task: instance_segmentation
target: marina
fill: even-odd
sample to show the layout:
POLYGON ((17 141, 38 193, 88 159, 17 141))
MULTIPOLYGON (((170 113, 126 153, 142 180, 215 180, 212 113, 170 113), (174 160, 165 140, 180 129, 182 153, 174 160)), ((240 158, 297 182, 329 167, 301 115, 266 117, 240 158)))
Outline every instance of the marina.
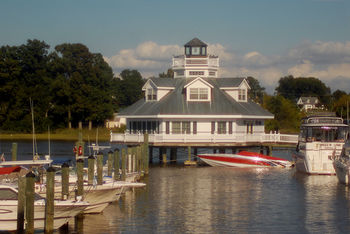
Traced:
MULTIPOLYGON (((298 172, 293 168, 234 168, 199 166, 195 167, 184 167, 183 162, 189 158, 186 149, 179 149, 179 158, 176 164, 167 164, 161 163, 156 156, 150 166, 149 173, 141 182, 146 183, 146 187, 125 192, 118 201, 107 206, 102 213, 82 216, 82 225, 76 226, 74 219, 69 222, 68 230, 60 230, 60 233, 162 233, 166 232, 179 233, 211 233, 258 232, 269 233, 273 232, 312 233, 317 233, 321 231, 329 233, 345 233, 350 231, 350 197, 349 188, 339 183, 336 176, 320 175, 309 176, 298 172)), ((72 149, 75 142, 54 141, 51 145, 53 159, 68 159, 73 157, 72 149)), ((293 148, 274 148, 271 155, 292 161, 293 148)), ((19 161, 30 156, 31 142, 18 142, 18 149, 19 161)), ((11 142, 2 141, 0 147, 7 157, 11 154, 11 142)), ((41 141, 37 144, 43 151, 47 150, 47 142, 41 141)), ((206 153, 207 149, 198 149, 198 153, 206 153)), ((111 144, 112 148, 118 148, 123 146, 111 144)))

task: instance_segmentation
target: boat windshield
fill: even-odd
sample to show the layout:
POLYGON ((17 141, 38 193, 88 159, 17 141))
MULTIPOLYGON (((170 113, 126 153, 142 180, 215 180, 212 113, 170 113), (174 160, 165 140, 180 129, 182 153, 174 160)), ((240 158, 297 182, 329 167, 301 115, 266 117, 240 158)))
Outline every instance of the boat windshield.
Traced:
POLYGON ((315 141, 326 142, 344 142, 346 139, 347 132, 347 128, 345 127, 333 126, 307 126, 309 127, 304 127, 301 129, 300 136, 299 136, 301 141, 311 142, 315 141))

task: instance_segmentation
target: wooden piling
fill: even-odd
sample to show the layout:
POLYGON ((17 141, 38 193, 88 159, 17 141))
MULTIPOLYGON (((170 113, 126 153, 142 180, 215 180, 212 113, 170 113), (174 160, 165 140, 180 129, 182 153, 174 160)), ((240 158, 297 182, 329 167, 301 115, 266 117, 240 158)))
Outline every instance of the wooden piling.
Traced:
POLYGON ((108 152, 108 156, 107 171, 107 176, 111 177, 112 175, 113 159, 113 152, 111 151, 108 152))
POLYGON ((46 178, 46 196, 45 215, 45 233, 52 233, 54 229, 54 184, 55 170, 52 166, 47 169, 46 178))
POLYGON ((120 171, 119 173, 120 165, 120 153, 119 149, 115 149, 114 154, 114 180, 119 180, 120 178, 120 171))
POLYGON ((177 159, 177 149, 176 147, 172 147, 170 150, 170 162, 172 163, 176 163, 177 159))
POLYGON ((24 233, 24 221, 26 194, 25 195, 26 187, 26 177, 19 177, 18 182, 18 196, 17 215, 17 233, 24 233))
POLYGON ((83 180, 83 171, 84 163, 83 159, 79 159, 76 161, 77 173, 77 189, 76 196, 83 196, 84 191, 83 180))
POLYGON ((103 154, 101 153, 97 155, 97 183, 98 185, 102 185, 103 183, 103 154))
POLYGON ((26 233, 30 234, 34 233, 34 187, 35 177, 34 173, 30 172, 26 174, 26 189, 25 193, 26 197, 25 206, 25 214, 26 225, 25 230, 26 228, 26 233))
POLYGON ((94 176, 95 170, 95 157, 91 155, 88 158, 88 185, 93 185, 94 176))
POLYGON ((62 200, 66 200, 69 199, 69 165, 67 163, 63 163, 62 167, 61 165, 62 173, 61 175, 62 179, 62 190, 61 188, 62 194, 62 200))
POLYGON ((126 153, 126 149, 124 147, 121 151, 122 157, 122 171, 121 180, 124 181, 126 180, 126 160, 127 162, 126 157, 127 157, 126 153))
POLYGON ((191 146, 188 146, 188 160, 184 162, 184 165, 187 166, 191 166, 196 165, 196 162, 194 161, 192 161, 191 146))
POLYGON ((12 157, 12 161, 17 161, 17 156, 18 148, 18 144, 14 142, 13 144, 12 142, 12 151, 11 149, 12 157))
POLYGON ((127 167, 127 172, 130 173, 131 171, 131 157, 132 159, 131 155, 132 149, 133 148, 129 147, 127 149, 127 157, 126 161, 127 159, 127 164, 126 169, 127 167))

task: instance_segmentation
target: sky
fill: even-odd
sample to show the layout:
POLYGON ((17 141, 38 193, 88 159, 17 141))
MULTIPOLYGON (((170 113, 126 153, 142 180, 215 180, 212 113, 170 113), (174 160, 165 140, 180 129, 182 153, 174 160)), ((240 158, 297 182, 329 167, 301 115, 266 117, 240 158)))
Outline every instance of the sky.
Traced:
POLYGON ((242 77, 253 76, 268 93, 273 94, 280 78, 289 75, 296 77, 315 77, 321 80, 334 91, 338 89, 350 93, 350 0, 191 0, 62 0, 58 1, 48 0, 0 0, 0 46, 18 46, 26 43, 28 39, 36 39, 46 42, 52 50, 57 45, 64 43, 81 43, 87 46, 92 53, 101 53, 112 68, 117 77, 123 69, 136 69, 146 78, 167 71, 171 66, 172 56, 183 54, 183 45, 195 37, 208 44, 208 53, 220 56, 220 77, 242 77))

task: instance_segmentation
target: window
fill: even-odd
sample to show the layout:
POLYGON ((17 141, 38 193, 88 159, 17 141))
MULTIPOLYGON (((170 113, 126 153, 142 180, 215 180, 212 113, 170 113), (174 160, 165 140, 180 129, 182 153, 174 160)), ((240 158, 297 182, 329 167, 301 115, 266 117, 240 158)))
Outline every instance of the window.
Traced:
POLYGON ((197 76, 204 75, 204 71, 191 71, 190 70, 189 75, 196 75, 197 76))
POLYGON ((157 100, 157 97, 156 90, 155 90, 151 88, 150 88, 148 89, 147 90, 147 100, 150 100, 148 101, 153 100, 157 100))
POLYGON ((218 124, 218 134, 226 134, 226 122, 224 121, 219 121, 218 124))
POLYGON ((182 122, 182 125, 181 130, 182 134, 190 134, 190 122, 188 121, 184 122, 182 122))
POLYGON ((190 134, 190 123, 189 121, 185 121, 181 122, 179 121, 176 121, 172 122, 172 133, 175 134, 190 134))
POLYGON ((170 134, 170 122, 168 121, 166 121, 166 134, 170 134))
POLYGON ((193 122, 193 134, 197 134, 197 122, 193 122))
POLYGON ((190 88, 190 100, 208 100, 208 89, 206 88, 190 88))
POLYGON ((1 189, 0 192, 0 200, 17 200, 17 193, 14 191, 13 190, 4 188, 5 189, 1 189))
POLYGON ((216 72, 210 71, 209 74, 211 76, 215 76, 216 74, 216 72))
POLYGON ((246 90, 244 89, 239 89, 238 92, 239 90, 238 96, 238 100, 241 101, 245 101, 246 99, 246 90))
POLYGON ((215 132, 215 122, 211 122, 211 134, 214 134, 215 132))
POLYGON ((177 121, 173 121, 175 122, 172 122, 172 133, 175 134, 180 134, 181 132, 181 122, 177 121))
POLYGON ((205 57, 206 53, 206 47, 202 47, 201 50, 201 55, 204 55, 205 57))
POLYGON ((200 47, 192 47, 192 55, 199 55, 200 53, 200 47))
POLYGON ((233 132, 232 121, 230 121, 229 124, 229 134, 232 134, 233 132))
POLYGON ((185 53, 186 55, 190 55, 190 47, 185 47, 185 53))

